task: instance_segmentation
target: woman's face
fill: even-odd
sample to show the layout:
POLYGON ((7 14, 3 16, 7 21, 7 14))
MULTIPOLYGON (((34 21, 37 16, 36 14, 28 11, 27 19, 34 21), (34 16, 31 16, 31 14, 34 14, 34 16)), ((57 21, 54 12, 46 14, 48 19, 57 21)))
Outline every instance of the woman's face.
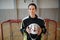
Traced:
POLYGON ((36 11, 35 6, 31 5, 30 5, 28 9, 29 13, 29 15, 35 15, 36 11))

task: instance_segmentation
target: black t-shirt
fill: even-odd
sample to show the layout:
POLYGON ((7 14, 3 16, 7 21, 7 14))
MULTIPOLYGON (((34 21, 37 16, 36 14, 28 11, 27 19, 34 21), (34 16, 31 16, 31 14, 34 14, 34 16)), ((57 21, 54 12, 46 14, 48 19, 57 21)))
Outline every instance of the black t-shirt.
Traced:
MULTIPOLYGON (((22 28, 20 30, 22 33, 25 32, 28 34, 26 31, 26 27, 33 23, 35 23, 39 25, 40 27, 41 29, 42 27, 42 32, 40 32, 45 34, 46 32, 45 24, 43 19, 39 18, 36 14, 35 17, 36 18, 32 18, 29 16, 24 18, 22 24, 22 28)), ((41 36, 41 35, 40 34, 40 36, 41 36)))

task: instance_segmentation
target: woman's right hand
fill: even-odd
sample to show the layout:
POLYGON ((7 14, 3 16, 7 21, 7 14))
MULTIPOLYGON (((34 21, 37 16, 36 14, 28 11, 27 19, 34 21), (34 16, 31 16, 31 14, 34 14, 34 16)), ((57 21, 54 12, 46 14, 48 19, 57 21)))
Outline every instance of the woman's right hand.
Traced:
POLYGON ((26 30, 29 35, 30 33, 30 32, 31 28, 30 30, 28 26, 26 29, 26 30))

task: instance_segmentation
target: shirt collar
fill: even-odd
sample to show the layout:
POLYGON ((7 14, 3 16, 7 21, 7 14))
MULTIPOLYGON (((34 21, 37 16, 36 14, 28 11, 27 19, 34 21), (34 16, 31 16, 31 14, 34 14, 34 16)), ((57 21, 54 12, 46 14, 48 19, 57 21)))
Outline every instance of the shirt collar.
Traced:
POLYGON ((35 15, 35 18, 31 18, 31 16, 29 16, 29 18, 34 19, 38 18, 37 17, 36 13, 35 15))

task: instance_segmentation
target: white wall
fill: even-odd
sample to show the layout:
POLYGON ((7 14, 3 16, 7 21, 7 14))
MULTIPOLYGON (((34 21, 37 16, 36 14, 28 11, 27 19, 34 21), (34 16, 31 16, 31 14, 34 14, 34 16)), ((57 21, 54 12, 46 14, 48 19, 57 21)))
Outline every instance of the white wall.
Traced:
POLYGON ((17 19, 17 14, 15 9, 13 8, 15 8, 14 5, 14 0, 0 0, 0 22, 3 21, 11 19, 17 19))
MULTIPOLYGON (((18 6, 19 4, 18 8, 21 9, 27 9, 29 4, 30 4, 32 0, 26 0, 26 3, 24 3, 24 0, 19 0, 18 6)), ((34 2, 37 6, 37 0, 34 0, 34 2)))
POLYGON ((59 4, 57 3, 60 1, 56 0, 39 0, 40 4, 40 8, 58 8, 59 4))
POLYGON ((41 10, 40 9, 41 14, 40 12, 41 17, 46 18, 47 18, 58 21, 58 11, 59 3, 58 2, 60 1, 56 0, 39 0, 39 7, 41 10))
POLYGON ((0 9, 14 9, 14 0, 0 0, 0 9))
POLYGON ((45 8, 41 10, 41 17, 46 18, 52 19, 53 20, 58 21, 58 8, 45 8))

